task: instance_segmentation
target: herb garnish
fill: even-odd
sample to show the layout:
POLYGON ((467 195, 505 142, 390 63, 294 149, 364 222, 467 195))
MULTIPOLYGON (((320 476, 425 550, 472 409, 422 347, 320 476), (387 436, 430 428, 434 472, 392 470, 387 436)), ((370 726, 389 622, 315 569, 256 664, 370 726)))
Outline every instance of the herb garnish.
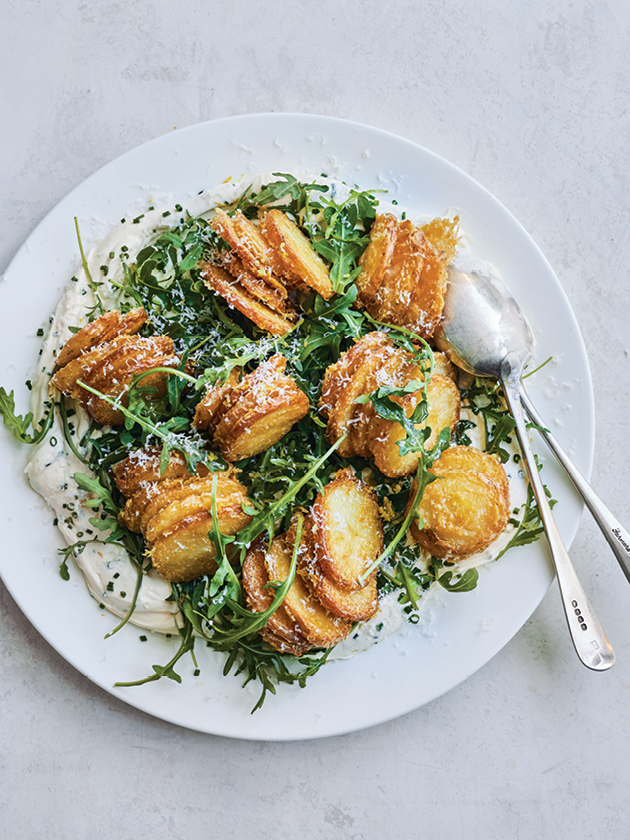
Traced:
POLYGON ((14 391, 7 393, 4 388, 0 386, 0 412, 5 426, 12 434, 15 439, 25 444, 37 444, 45 438, 52 424, 54 418, 52 404, 48 406, 46 416, 39 423, 39 428, 29 433, 33 419, 33 415, 30 411, 24 416, 15 414, 15 406, 14 391))

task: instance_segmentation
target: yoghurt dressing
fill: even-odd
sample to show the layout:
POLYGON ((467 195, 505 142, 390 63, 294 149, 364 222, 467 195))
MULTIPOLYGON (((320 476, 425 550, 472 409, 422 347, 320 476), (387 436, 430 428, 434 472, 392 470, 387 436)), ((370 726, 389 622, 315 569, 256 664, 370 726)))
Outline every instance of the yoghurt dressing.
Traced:
MULTIPOLYGON (((186 210, 192 218, 207 214, 217 205, 234 201, 251 185, 255 191, 274 178, 270 172, 249 181, 226 182, 186 200, 184 212, 180 205, 147 211, 138 222, 128 221, 118 226, 86 256, 90 274, 99 279, 99 294, 106 308, 113 309, 119 305, 120 295, 115 284, 122 276, 121 246, 127 246, 128 261, 132 263, 140 250, 183 221, 186 210), (108 267, 105 277, 101 266, 108 267)), ((85 505, 86 493, 79 489, 73 477, 76 472, 90 474, 88 469, 74 454, 66 443, 59 413, 55 412, 54 421, 45 438, 34 448, 25 471, 32 488, 43 497, 54 512, 59 530, 68 546, 80 540, 98 539, 104 535, 90 524, 95 512, 85 505)), ((108 611, 121 618, 129 612, 137 580, 137 569, 122 545, 89 542, 73 553, 74 561, 84 577, 89 593, 108 611), (114 580, 114 591, 107 589, 114 580)), ((88 323, 86 313, 96 302, 82 265, 67 288, 52 319, 33 380, 31 408, 35 426, 45 413, 55 357, 72 334, 70 327, 82 327, 88 323)), ((140 628, 161 633, 175 633, 179 620, 177 604, 166 600, 171 594, 171 585, 153 569, 144 575, 130 622, 140 628)), ((397 599, 397 592, 381 598, 378 613, 355 633, 336 647, 331 658, 348 658, 401 628, 407 618, 397 599)), ((514 527, 509 526, 495 543, 482 553, 466 559, 453 568, 459 571, 489 563, 510 540, 514 527)), ((511 458, 506 467, 510 484, 512 508, 519 507, 526 499, 526 483, 522 472, 511 458)), ((341 182, 302 172, 295 175, 301 180, 329 184, 334 195, 343 198, 349 191, 341 182)), ((89 426, 90 418, 81 406, 75 405, 75 441, 79 441, 89 426)), ((421 606, 434 599, 441 587, 436 582, 421 600, 421 606)), ((378 210, 399 215, 400 208, 380 201, 378 210)), ((457 257, 469 267, 471 262, 480 263, 468 250, 457 257)), ((480 433, 473 428, 473 444, 481 446, 480 433)), ((407 214, 418 225, 427 218, 407 214)))

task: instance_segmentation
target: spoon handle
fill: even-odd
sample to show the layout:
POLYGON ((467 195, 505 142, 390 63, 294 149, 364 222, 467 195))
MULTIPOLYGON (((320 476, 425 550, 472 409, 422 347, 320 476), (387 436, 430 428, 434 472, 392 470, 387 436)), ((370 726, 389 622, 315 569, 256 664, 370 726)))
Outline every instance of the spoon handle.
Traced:
POLYGON ((511 365, 509 355, 503 363, 501 379, 508 405, 515 421, 517 434, 526 464, 530 480, 548 540, 551 554, 554 563, 564 610, 573 643, 579 658, 590 669, 600 671, 606 670, 614 664, 615 654, 590 605, 578 579, 553 517, 530 443, 521 403, 522 388, 519 368, 511 365))
POLYGON ((523 388, 521 392, 521 400, 526 412, 538 428, 536 429, 542 436, 566 472, 587 506, 608 542, 629 582, 630 580, 630 534, 620 523, 601 500, 590 485, 577 469, 553 435, 546 427, 544 422, 523 388))

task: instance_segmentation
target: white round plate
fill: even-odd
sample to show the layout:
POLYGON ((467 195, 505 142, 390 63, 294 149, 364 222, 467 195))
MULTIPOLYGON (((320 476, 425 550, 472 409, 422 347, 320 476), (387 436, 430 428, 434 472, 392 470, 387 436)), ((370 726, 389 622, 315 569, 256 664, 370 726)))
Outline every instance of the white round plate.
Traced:
MULTIPOLYGON (((529 391, 542 414, 585 475, 590 474, 594 435, 592 388, 584 346, 570 306, 550 266, 524 229, 492 195, 453 165, 415 144, 380 130, 336 119, 310 115, 264 114, 223 119, 176 131, 137 148, 102 168, 64 198, 33 232, 11 264, 0 287, 0 385, 16 391, 19 412, 28 408, 24 382, 33 373, 41 340, 35 332, 46 324, 79 261, 72 217, 79 217, 85 246, 92 245, 124 216, 165 196, 184 205, 187 197, 230 178, 308 168, 343 178, 365 189, 386 188, 402 209, 437 216, 456 210, 477 254, 495 265, 528 315, 538 341, 536 363, 553 356, 555 361, 529 382, 529 391)), ((22 477, 29 447, 17 445, 3 429, 0 435, 3 547, 0 556, 0 572, 15 601, 50 644, 81 673, 125 702, 165 720, 203 732, 238 738, 269 740, 307 739, 350 732, 400 716, 447 692, 490 660, 527 621, 550 585, 552 574, 544 542, 514 550, 496 564, 481 570, 478 588, 470 593, 443 593, 430 626, 409 627, 354 659, 329 663, 303 688, 281 685, 256 714, 249 714, 260 692, 254 683, 243 689, 241 677, 221 675, 223 658, 200 644, 197 651, 201 673, 197 678, 189 656, 179 662, 183 685, 164 679, 135 688, 115 688, 113 683, 148 676, 154 663, 164 664, 178 643, 150 634, 147 643, 139 640, 143 632, 129 625, 109 640, 103 638, 117 621, 97 607, 74 568, 69 583, 59 576, 57 550, 60 544, 50 513, 22 477)), ((554 462, 546 461, 544 477, 558 503, 555 509, 562 536, 570 544, 577 530, 582 507, 554 462)))

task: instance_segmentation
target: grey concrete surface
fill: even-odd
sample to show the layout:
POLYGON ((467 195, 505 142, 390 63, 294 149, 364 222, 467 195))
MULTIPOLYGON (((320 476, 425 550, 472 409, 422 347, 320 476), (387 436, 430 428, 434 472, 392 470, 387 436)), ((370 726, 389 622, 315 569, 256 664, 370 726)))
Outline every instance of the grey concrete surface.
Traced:
MULTIPOLYGON (((228 115, 274 111, 317 113, 356 120, 400 134, 447 158, 478 180, 514 213, 542 248, 564 286, 585 338, 594 382, 598 434, 592 482, 621 520, 630 523, 627 446, 629 391, 630 6, 623 0, 423 0, 294 2, 98 0, 88 3, 3 0, 0 59, 2 125, 0 270, 4 270, 30 231, 65 194, 97 168, 141 143, 173 129, 228 115)), ((573 655, 555 585, 523 629, 493 660, 452 692, 398 720, 339 738, 283 744, 228 740, 178 728, 129 707, 88 682, 55 652, 25 618, 0 583, 0 834, 8 840, 98 838, 348 838, 410 837, 425 840, 624 839, 630 817, 630 589, 587 513, 571 551, 581 579, 617 651, 617 665, 607 674, 590 674, 573 655)))

